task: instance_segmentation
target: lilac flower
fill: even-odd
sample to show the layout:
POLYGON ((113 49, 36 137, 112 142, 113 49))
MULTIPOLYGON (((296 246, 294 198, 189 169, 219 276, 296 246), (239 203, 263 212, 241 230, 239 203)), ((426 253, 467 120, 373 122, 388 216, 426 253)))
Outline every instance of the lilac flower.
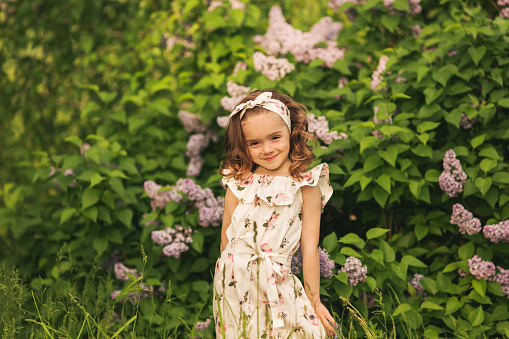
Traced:
MULTIPOLYGON (((333 274, 332 270, 333 270, 335 265, 334 261, 330 259, 327 251, 319 247, 318 246, 320 265, 320 273, 321 277, 328 278, 332 278, 333 274)), ((302 267, 303 269, 302 252, 300 247, 292 258, 291 270, 293 274, 300 274, 302 267)))
POLYGON ((376 89, 380 84, 380 83, 383 79, 382 75, 385 71, 387 63, 389 59, 387 56, 381 56, 379 60, 379 65, 378 63, 377 69, 373 74, 372 76, 371 87, 372 90, 376 90, 376 89))
POLYGON ((291 72, 296 68, 293 64, 288 61, 288 59, 282 58, 278 59, 272 56, 266 56, 261 52, 258 51, 253 54, 254 68, 255 70, 260 72, 268 78, 273 81, 282 79, 286 74, 291 72))
POLYGON ((233 111, 236 106, 240 101, 242 99, 251 91, 251 88, 239 85, 230 80, 227 83, 227 92, 232 97, 223 97, 221 100, 221 104, 224 109, 228 111, 233 111))
POLYGON ((329 126, 328 122, 324 116, 320 116, 316 119, 314 114, 310 113, 307 115, 308 123, 308 128, 309 132, 315 135, 322 140, 325 144, 330 145, 334 140, 341 139, 345 139, 349 137, 344 133, 339 134, 335 131, 329 132, 329 126))
POLYGON ((451 219, 451 224, 459 226, 459 229, 462 234, 467 234, 472 235, 481 232, 481 224, 478 218, 474 218, 472 213, 467 210, 460 204, 455 204, 453 207, 453 211, 451 219))
MULTIPOLYGON (((499 16, 504 19, 508 19, 509 17, 509 7, 504 7, 506 8, 501 8, 500 13, 499 11, 499 16)), ((505 294, 507 295, 508 294, 504 292, 504 294, 505 294)), ((509 290, 506 289, 506 291, 509 291, 509 290)))
MULTIPOLYGON (((379 109, 376 105, 374 108, 374 112, 373 121, 375 124, 376 125, 380 124, 385 123, 393 124, 393 120, 392 117, 388 117, 388 119, 382 120, 378 119, 377 114, 377 113, 379 110, 379 109)), ((381 140, 385 140, 384 139, 383 133, 379 130, 376 130, 370 133, 373 135, 381 140)), ((394 133, 393 136, 392 134, 393 139, 397 139, 397 138, 394 133)))
POLYGON ((185 243, 181 242, 175 242, 168 245, 163 248, 163 254, 168 257, 180 258, 181 254, 188 251, 189 250, 189 246, 185 243))
POLYGON ((329 0, 328 5, 335 11, 343 5, 343 4, 348 3, 353 3, 357 5, 358 5, 362 4, 366 2, 366 0, 329 0))
POLYGON ((366 278, 367 270, 367 266, 363 266, 360 260, 352 256, 347 258, 344 267, 339 271, 348 273, 348 281, 350 286, 356 286, 359 282, 365 282, 366 278))
POLYGON ((146 194, 151 198, 151 206, 154 212, 158 208, 163 209, 167 203, 171 201, 182 202, 183 200, 182 196, 173 188, 169 186, 165 186, 171 189, 161 192, 156 192, 163 187, 159 185, 152 181, 145 181, 144 186, 146 194))
MULTIPOLYGON (((142 300, 141 299, 154 297, 153 296, 155 291, 153 286, 148 286, 144 284, 141 284, 140 290, 137 290, 127 293, 124 298, 120 299, 116 299, 122 292, 122 290, 116 290, 111 293, 111 298, 122 302, 126 300, 130 301, 134 304, 138 303, 142 300)), ((139 286, 139 282, 137 285, 139 286)))
MULTIPOLYGON (((50 172, 48 176, 48 177, 52 177, 54 175, 59 172, 61 172, 61 170, 62 169, 51 166, 50 168, 50 172)), ((71 168, 64 170, 64 176, 70 176, 70 175, 75 177, 76 176, 71 168)), ((63 189, 58 183, 57 179, 53 177, 52 181, 56 186, 58 189, 63 191, 63 189)), ((73 179, 73 180, 69 185, 68 187, 76 187, 76 183, 77 183, 75 179, 73 179)))
POLYGON ((195 326, 195 329, 199 331, 205 331, 203 330, 207 329, 211 322, 211 320, 209 317, 206 321, 202 322, 197 322, 195 326))
POLYGON ((216 120, 219 127, 226 128, 227 125, 229 121, 229 116, 218 116, 216 120))
POLYGON ((83 143, 80 148, 80 152, 83 157, 86 158, 88 157, 88 154, 87 156, 86 151, 90 149, 91 146, 87 143, 83 143))
POLYGON ((422 274, 415 273, 413 279, 409 281, 410 285, 415 289, 417 294, 420 294, 424 292, 424 288, 420 282, 420 279, 424 277, 422 274))
POLYGON ((457 50, 452 50, 448 52, 448 56, 451 57, 459 53, 459 51, 457 50))
POLYGON ((408 0, 408 2, 411 14, 413 14, 413 15, 421 13, 422 9, 420 5, 420 1, 422 0, 408 0))
POLYGON ((456 155, 452 149, 451 149, 446 152, 443 160, 443 164, 444 170, 439 178, 439 184, 441 189, 446 192, 449 197, 455 197, 463 191, 463 186, 465 183, 467 176, 465 172, 462 169, 460 161, 456 157, 456 155))
POLYGON ((462 116, 460 122, 460 126, 464 129, 466 130, 472 128, 477 119, 474 117, 471 121, 465 113, 462 113, 462 116))
POLYGON ((475 255, 470 259, 468 259, 469 269, 471 274, 474 275, 477 280, 483 278, 487 281, 491 281, 495 280, 496 270, 495 266, 492 262, 488 261, 483 261, 479 256, 475 255))
POLYGON ((201 119, 198 115, 188 112, 184 110, 180 110, 178 113, 178 117, 184 126, 184 127, 188 133, 203 133, 206 131, 206 127, 203 123, 201 119))
POLYGON ((420 35, 422 31, 422 28, 418 25, 414 25, 412 28, 412 34, 414 38, 418 38, 420 35))
POLYGON ((385 7, 389 7, 393 5, 391 4, 396 0, 384 0, 384 5, 385 7))
POLYGON ((212 12, 214 9, 222 7, 222 3, 224 3, 220 0, 215 0, 211 2, 207 10, 207 12, 212 12))
POLYGON ((235 66, 232 73, 234 76, 238 76, 237 75, 240 70, 246 70, 247 68, 247 64, 243 63, 245 62, 238 61, 235 66))
POLYGON ((501 285, 503 294, 507 297, 509 298, 509 270, 503 269, 502 267, 498 266, 497 267, 500 272, 495 277, 495 281, 501 285))
POLYGON ((509 242, 509 220, 504 220, 498 224, 490 225, 485 225, 483 229, 483 232, 486 238, 490 240, 490 241, 494 243, 503 242, 509 242))
POLYGON ((310 31, 305 33, 292 27, 285 19, 279 6, 273 6, 269 13, 269 28, 264 36, 255 36, 254 41, 262 47, 267 54, 274 56, 279 54, 283 55, 290 53, 295 57, 298 62, 303 62, 308 63, 316 59, 320 59, 324 61, 327 67, 332 68, 335 61, 343 59, 344 55, 344 50, 337 47, 336 39, 342 27, 341 23, 332 21, 331 17, 324 17, 310 29, 310 31), (326 47, 318 46, 320 43, 326 47))
POLYGON ((123 281, 127 281, 131 278, 126 274, 130 274, 137 278, 138 276, 139 278, 139 274, 136 268, 130 269, 121 263, 115 263, 114 268, 114 272, 117 279, 123 281))

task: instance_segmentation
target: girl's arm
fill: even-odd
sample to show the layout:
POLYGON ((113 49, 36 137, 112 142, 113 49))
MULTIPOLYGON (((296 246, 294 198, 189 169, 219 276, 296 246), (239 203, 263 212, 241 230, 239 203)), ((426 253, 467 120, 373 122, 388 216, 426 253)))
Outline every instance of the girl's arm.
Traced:
POLYGON ((304 186, 301 188, 303 197, 302 214, 302 226, 301 245, 303 268, 304 283, 306 294, 311 302, 313 307, 323 326, 331 336, 335 331, 327 320, 337 325, 333 318, 320 300, 320 265, 318 247, 320 228, 320 221, 322 208, 321 203, 321 192, 319 186, 304 186))
POLYGON ((232 215, 234 211, 238 204, 238 202, 235 196, 227 186, 227 191, 225 197, 225 204, 222 225, 221 238, 220 251, 222 254, 227 244, 228 240, 226 234, 226 232, 231 222, 232 215))

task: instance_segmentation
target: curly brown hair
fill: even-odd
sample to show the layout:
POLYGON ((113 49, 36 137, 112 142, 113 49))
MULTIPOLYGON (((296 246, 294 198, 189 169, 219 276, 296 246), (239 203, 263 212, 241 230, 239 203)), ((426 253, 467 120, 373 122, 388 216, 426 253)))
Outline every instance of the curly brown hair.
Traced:
MULTIPOLYGON (((289 158, 291 162, 290 169, 290 174, 293 179, 301 181, 302 174, 312 162, 314 158, 313 147, 307 144, 308 139, 317 142, 308 131, 307 112, 307 108, 302 104, 295 101, 288 96, 273 90, 264 91, 256 90, 250 93, 238 103, 240 104, 254 99, 263 92, 272 92, 272 98, 283 102, 288 108, 290 112, 291 125, 289 158)), ((244 136, 242 132, 240 114, 237 114, 230 118, 226 131, 225 140, 226 159, 223 162, 219 173, 227 178, 244 179, 257 168, 257 165, 251 161, 244 136)), ((243 117, 244 118, 261 114, 265 114, 267 110, 261 107, 257 106, 247 110, 243 117)))

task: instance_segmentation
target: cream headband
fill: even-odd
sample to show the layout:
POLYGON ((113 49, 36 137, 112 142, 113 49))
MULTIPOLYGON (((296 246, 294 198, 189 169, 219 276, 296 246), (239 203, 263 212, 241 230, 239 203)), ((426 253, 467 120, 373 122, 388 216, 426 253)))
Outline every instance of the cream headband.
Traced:
POLYGON ((264 108, 273 112, 279 115, 283 119, 290 131, 291 131, 291 123, 290 112, 286 105, 280 101, 275 99, 271 99, 272 93, 270 92, 263 92, 257 97, 253 100, 248 101, 244 103, 237 105, 230 115, 230 118, 236 114, 240 112, 240 118, 241 120, 246 110, 253 108, 257 106, 264 108))

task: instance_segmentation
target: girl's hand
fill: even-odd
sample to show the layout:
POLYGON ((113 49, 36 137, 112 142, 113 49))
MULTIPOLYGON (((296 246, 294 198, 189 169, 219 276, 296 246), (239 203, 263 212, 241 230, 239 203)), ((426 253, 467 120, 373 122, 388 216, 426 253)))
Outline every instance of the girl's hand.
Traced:
POLYGON ((337 332, 337 330, 330 324, 331 322, 334 326, 338 326, 334 319, 330 314, 327 308, 320 302, 316 304, 315 311, 315 312, 321 322, 327 333, 329 337, 334 338, 334 336, 337 332))

